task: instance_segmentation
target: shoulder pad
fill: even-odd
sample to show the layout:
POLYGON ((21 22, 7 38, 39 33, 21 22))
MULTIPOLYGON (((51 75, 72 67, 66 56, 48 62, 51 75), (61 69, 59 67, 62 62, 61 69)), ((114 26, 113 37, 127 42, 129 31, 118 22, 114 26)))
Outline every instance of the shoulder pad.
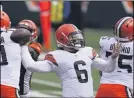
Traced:
POLYGON ((55 55, 61 55, 61 52, 64 52, 60 50, 55 50, 47 53, 55 55))
POLYGON ((104 41, 109 40, 110 40, 110 37, 106 36, 102 36, 99 41, 100 48, 101 46, 102 48, 104 41))
POLYGON ((84 55, 88 55, 92 53, 92 49, 94 48, 90 47, 83 47, 85 48, 81 48, 76 54, 80 54, 78 53, 82 54, 81 53, 84 55))
POLYGON ((101 39, 104 40, 105 39, 109 40, 111 38, 107 36, 102 36, 101 39))
POLYGON ((91 47, 86 47, 85 46, 84 51, 83 55, 85 53, 87 56, 93 60, 94 58, 98 56, 98 55, 95 49, 91 47))
POLYGON ((82 50, 88 53, 90 50, 91 52, 93 48, 91 47, 85 47, 80 50, 82 50))

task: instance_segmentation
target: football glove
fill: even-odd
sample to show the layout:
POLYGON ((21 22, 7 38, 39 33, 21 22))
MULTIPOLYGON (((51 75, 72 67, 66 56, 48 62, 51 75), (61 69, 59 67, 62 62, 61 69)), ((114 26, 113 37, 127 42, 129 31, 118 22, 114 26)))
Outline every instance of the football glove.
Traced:
POLYGON ((28 46, 34 49, 40 54, 42 50, 42 48, 41 44, 36 42, 33 42, 28 45, 28 46))

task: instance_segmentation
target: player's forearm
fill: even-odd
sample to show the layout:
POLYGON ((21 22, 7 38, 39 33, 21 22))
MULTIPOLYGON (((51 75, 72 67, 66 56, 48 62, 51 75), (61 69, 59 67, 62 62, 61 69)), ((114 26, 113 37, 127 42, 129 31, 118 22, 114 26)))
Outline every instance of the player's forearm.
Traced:
POLYGON ((116 59, 111 59, 111 58, 107 61, 104 60, 100 58, 95 58, 93 62, 93 66, 99 70, 101 71, 108 72, 113 72, 115 68, 116 64, 116 59))
POLYGON ((26 69, 27 69, 32 72, 47 72, 51 71, 52 67, 51 62, 47 61, 48 60, 43 61, 39 61, 35 62, 32 58, 28 50, 28 47, 27 46, 23 46, 22 49, 22 62, 26 69))

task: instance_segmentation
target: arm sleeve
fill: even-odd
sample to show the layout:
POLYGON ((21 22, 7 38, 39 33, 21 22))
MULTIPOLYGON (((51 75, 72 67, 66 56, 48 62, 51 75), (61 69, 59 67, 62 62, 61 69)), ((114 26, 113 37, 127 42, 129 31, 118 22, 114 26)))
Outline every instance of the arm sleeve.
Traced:
POLYGON ((28 50, 28 47, 27 46, 23 46, 22 49, 22 62, 25 68, 32 72, 48 72, 52 71, 55 65, 51 62, 47 60, 41 61, 39 61, 35 62, 32 58, 28 50))
POLYGON ((116 66, 116 59, 111 59, 111 57, 108 61, 102 60, 104 59, 98 58, 97 57, 93 60, 92 65, 92 66, 101 71, 111 73, 109 72, 113 72, 116 66))

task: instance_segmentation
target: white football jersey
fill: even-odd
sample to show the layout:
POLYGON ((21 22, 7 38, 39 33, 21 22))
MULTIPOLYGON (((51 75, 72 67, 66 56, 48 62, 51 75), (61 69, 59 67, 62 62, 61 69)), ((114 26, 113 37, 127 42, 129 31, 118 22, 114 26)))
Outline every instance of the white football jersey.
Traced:
POLYGON ((74 54, 66 51, 61 50, 57 50, 49 53, 53 55, 53 56, 56 61, 57 65, 53 71, 55 71, 58 76, 59 76, 61 81, 62 81, 63 95, 65 97, 89 97, 93 96, 93 84, 91 72, 91 67, 92 61, 88 56, 92 57, 92 48, 88 47, 84 48, 81 49, 81 50, 74 54))
MULTIPOLYGON (((102 75, 101 79, 101 83, 105 83, 106 85, 106 83, 110 84, 108 83, 115 84, 119 84, 124 85, 132 89, 133 91, 133 41, 131 42, 122 43, 120 54, 116 62, 116 66, 115 70, 111 73, 107 73, 103 72, 102 75)), ((112 54, 114 44, 118 42, 117 41, 114 37, 110 37, 104 36, 105 37, 101 37, 100 42, 99 41, 101 49, 100 52, 100 57, 106 60, 108 60, 110 55, 111 55, 111 52, 112 54)))
POLYGON ((1 59, 0 63, 1 69, 1 84, 11 86, 16 88, 19 89, 19 85, 18 87, 19 81, 20 72, 21 60, 21 48, 19 44, 15 43, 10 39, 10 35, 12 34, 13 30, 10 30, 6 32, 2 32, 1 34, 2 42, 0 46, 1 50, 0 53, 1 51, 1 59))

